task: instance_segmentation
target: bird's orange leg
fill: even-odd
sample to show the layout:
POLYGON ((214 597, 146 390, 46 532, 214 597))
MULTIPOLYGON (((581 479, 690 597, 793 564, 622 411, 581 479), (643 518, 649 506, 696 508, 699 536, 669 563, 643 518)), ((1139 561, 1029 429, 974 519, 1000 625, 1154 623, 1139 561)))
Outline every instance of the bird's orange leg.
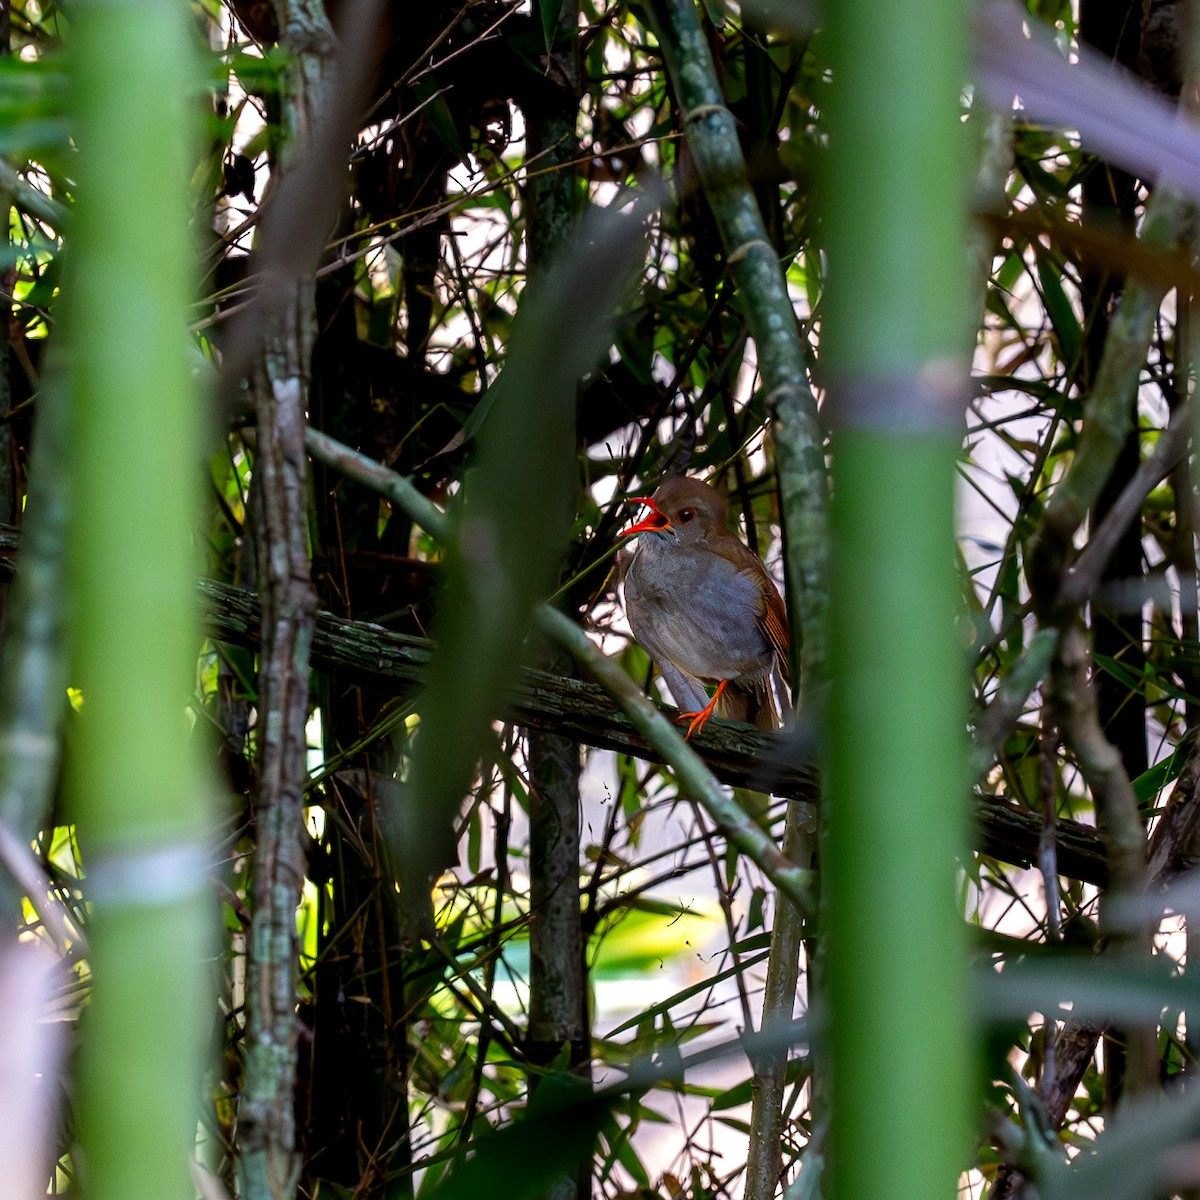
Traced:
POLYGON ((693 712, 680 713, 677 719, 678 721, 691 720, 684 740, 689 740, 694 733, 703 728, 713 713, 716 705, 727 685, 728 680, 722 680, 719 684, 716 691, 704 709, 693 712))

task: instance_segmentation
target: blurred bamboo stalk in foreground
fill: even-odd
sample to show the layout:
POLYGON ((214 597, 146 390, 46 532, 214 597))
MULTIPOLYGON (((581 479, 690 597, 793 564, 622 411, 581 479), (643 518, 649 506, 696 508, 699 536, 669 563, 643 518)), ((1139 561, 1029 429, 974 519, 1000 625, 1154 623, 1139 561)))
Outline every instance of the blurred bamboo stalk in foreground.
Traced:
POLYGON ((966 6, 954 0, 929 5, 886 0, 836 8, 830 23, 833 80, 825 193, 829 278, 822 342, 830 382, 828 412, 834 431, 833 580, 829 741, 822 930, 826 947, 830 1142, 825 1195, 834 1200, 865 1200, 883 1195, 953 1198, 967 1155, 972 1070, 967 1048, 965 930, 956 903, 958 859, 966 843, 965 671, 955 634, 959 587, 955 572, 954 480, 962 434, 968 362, 963 337, 967 265, 964 184, 970 177, 959 107, 966 71, 966 6))
POLYGON ((193 285, 187 177, 196 111, 190 97, 200 81, 186 6, 147 0, 85 1, 73 9, 68 41, 73 70, 77 188, 64 297, 71 350, 70 516, 68 609, 82 703, 68 789, 86 871, 93 988, 80 1033, 78 1109, 79 1192, 92 1200, 192 1200, 189 1170, 197 1133, 202 1038, 213 1009, 205 968, 215 914, 207 887, 206 793, 195 762, 186 708, 192 698, 199 636, 193 539, 198 510, 199 410, 187 356, 187 315, 193 285))

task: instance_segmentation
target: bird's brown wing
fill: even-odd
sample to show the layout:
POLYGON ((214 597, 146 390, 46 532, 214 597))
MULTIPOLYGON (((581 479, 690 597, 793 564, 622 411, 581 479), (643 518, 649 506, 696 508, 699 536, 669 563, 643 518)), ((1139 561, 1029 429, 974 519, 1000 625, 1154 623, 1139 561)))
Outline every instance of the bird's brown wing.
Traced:
POLYGON ((762 630, 775 651, 784 683, 790 686, 790 662, 788 620, 783 600, 773 582, 761 568, 756 578, 764 603, 759 623, 762 630))
POLYGON ((734 564, 742 574, 753 581, 763 600, 758 625, 775 652, 785 685, 791 686, 791 666, 789 647, 789 630, 787 614, 781 595, 762 562, 748 547, 729 532, 726 537, 710 545, 713 550, 734 564))

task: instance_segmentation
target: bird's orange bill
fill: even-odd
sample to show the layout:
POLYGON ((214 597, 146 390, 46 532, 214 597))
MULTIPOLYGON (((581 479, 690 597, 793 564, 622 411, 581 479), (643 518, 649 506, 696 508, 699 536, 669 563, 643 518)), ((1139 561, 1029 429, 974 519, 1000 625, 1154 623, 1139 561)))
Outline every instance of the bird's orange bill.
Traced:
POLYGON ((619 536, 628 536, 645 532, 653 532, 662 530, 669 527, 671 523, 669 518, 654 503, 650 498, 640 497, 630 497, 631 502, 646 505, 653 511, 641 521, 621 531, 619 536))

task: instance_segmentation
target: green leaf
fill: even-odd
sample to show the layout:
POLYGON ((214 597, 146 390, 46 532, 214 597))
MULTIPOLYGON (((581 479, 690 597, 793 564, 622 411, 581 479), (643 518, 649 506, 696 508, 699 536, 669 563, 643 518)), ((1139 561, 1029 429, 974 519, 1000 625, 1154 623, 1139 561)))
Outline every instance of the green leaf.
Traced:
POLYGON ((1060 360, 1069 367, 1078 361, 1082 347, 1082 331, 1073 307, 1062 286, 1060 272, 1044 258, 1039 256, 1037 262, 1037 275, 1041 285, 1044 302, 1058 341, 1060 360))
POLYGON ((546 53, 548 56, 553 54, 557 37, 561 7, 560 0, 537 0, 546 53))
POLYGON ((422 113, 437 136, 449 150, 462 161, 467 157, 468 149, 464 144, 448 104, 440 91, 438 82, 430 75, 420 80, 415 89, 418 101, 424 105, 422 113))
POLYGON ((766 960, 769 952, 764 949, 761 953, 742 959, 735 965, 685 988, 663 1001, 639 1013, 620 1024, 610 1031, 607 1037, 612 1038, 648 1019, 652 1020, 661 1015, 666 1015, 669 1011, 695 996, 712 988, 715 984, 746 970, 766 960))
POLYGON ((1147 804, 1155 798, 1167 784, 1175 780, 1179 775, 1188 756, 1181 746, 1175 752, 1134 779, 1132 785, 1139 805, 1147 804))
POLYGON ((661 967, 666 963, 695 953, 722 924, 717 912, 684 912, 677 907, 648 900, 640 912, 633 904, 625 909, 622 917, 602 932, 592 951, 592 972, 597 976, 638 974, 661 967))
POLYGON ((460 1162, 435 1188, 421 1190, 422 1200, 477 1200, 481 1196, 502 1196, 506 1200, 537 1200, 556 1179, 572 1175, 580 1163, 590 1155, 596 1136, 609 1113, 610 1101, 594 1099, 586 1082, 573 1076, 557 1074, 543 1078, 524 1117, 503 1129, 472 1142, 472 1158, 460 1162))

